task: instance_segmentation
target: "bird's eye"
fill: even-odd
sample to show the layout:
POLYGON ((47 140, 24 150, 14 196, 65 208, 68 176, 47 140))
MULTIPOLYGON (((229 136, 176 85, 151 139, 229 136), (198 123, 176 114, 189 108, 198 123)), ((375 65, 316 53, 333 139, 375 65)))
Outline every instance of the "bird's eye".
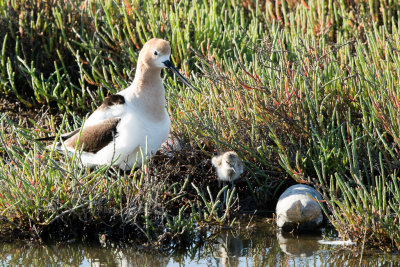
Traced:
POLYGON ((158 56, 156 55, 158 55, 158 52, 156 51, 154 51, 154 55, 158 56))

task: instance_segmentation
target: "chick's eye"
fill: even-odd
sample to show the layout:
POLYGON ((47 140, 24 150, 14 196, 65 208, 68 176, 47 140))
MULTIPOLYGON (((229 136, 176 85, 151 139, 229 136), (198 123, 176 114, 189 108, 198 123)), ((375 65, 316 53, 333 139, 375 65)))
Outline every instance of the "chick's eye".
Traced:
POLYGON ((158 56, 156 55, 158 55, 158 52, 156 51, 154 51, 154 55, 158 56))

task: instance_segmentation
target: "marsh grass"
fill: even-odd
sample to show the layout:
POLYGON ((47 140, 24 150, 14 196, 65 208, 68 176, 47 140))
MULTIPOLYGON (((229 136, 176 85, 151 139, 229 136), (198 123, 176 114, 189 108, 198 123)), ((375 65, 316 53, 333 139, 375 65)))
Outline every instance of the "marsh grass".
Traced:
POLYGON ((398 3, 381 1, 255 1, 182 1, 178 3, 169 1, 84 1, 45 1, 0 1, 0 38, 1 44, 0 93, 5 99, 18 101, 28 110, 45 106, 51 114, 65 111, 64 124, 59 117, 47 116, 43 124, 32 121, 21 127, 7 119, 11 112, 2 117, 2 136, 6 144, 0 151, 2 158, 2 218, 11 228, 30 233, 34 230, 37 236, 55 219, 64 226, 77 219, 84 225, 129 225, 147 240, 166 240, 191 233, 200 225, 225 223, 232 225, 234 211, 273 210, 276 199, 286 187, 296 182, 314 185, 324 196, 327 216, 343 238, 350 238, 367 244, 390 248, 399 247, 399 181, 398 177, 400 128, 399 116, 399 54, 398 3), (173 134, 180 137, 185 148, 170 158, 159 154, 140 170, 127 174, 121 174, 106 166, 92 171, 78 169, 74 158, 64 158, 52 152, 44 152, 43 145, 31 141, 36 137, 78 127, 82 124, 82 114, 97 107, 105 96, 125 88, 133 78, 139 48, 151 37, 165 38, 172 43, 173 60, 196 87, 201 89, 201 94, 186 88, 171 75, 163 73, 173 134), (236 150, 245 162, 247 171, 232 195, 231 207, 220 209, 218 196, 222 191, 216 187, 209 159, 215 153, 229 149, 236 150), (171 229, 162 234, 161 229, 171 229))

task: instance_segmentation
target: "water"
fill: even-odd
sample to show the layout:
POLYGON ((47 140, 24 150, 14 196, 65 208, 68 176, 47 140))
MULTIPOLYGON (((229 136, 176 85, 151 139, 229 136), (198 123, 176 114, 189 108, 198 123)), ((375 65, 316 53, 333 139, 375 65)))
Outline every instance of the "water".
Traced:
POLYGON ((274 226, 261 220, 256 222, 243 224, 240 229, 230 230, 225 230, 219 233, 210 234, 210 241, 204 244, 196 240, 189 248, 179 252, 160 253, 152 251, 139 250, 129 245, 112 243, 94 244, 75 244, 39 245, 25 244, 18 242, 0 244, 0 264, 4 266, 113 266, 258 266, 400 266, 400 256, 367 249, 362 254, 360 249, 356 249, 352 246, 340 246, 322 245, 317 242, 331 234, 326 232, 321 235, 305 235, 297 236, 290 234, 283 235, 275 230, 274 226))

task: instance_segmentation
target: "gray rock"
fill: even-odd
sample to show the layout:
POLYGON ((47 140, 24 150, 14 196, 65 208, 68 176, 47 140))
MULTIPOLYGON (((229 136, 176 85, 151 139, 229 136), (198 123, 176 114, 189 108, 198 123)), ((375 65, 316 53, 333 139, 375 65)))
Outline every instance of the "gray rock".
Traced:
POLYGON ((323 220, 323 216, 321 208, 318 202, 313 199, 322 199, 320 194, 313 188, 306 185, 298 184, 290 187, 281 195, 276 206, 277 226, 281 228, 283 231, 300 230, 312 231, 318 229, 322 224, 323 220))

